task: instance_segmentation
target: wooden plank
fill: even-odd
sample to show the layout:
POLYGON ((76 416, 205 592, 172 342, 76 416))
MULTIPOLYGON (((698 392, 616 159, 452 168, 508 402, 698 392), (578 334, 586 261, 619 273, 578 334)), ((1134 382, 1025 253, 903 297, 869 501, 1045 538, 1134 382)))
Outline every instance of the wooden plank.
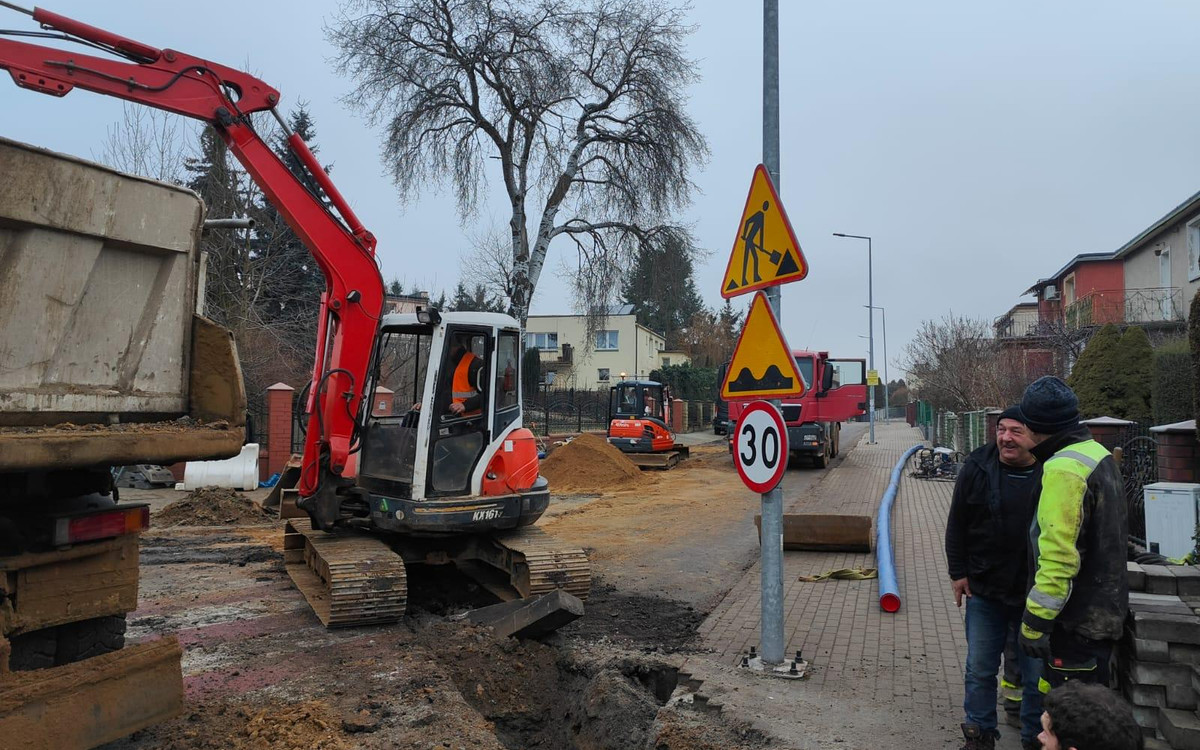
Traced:
MULTIPOLYGON (((783 538, 785 550, 834 551, 871 552, 872 518, 868 516, 831 514, 784 514, 783 519, 783 538)), ((761 539, 761 515, 755 515, 755 523, 761 539)))
POLYGON ((64 748, 93 748, 174 717, 182 708, 183 693, 180 646, 174 636, 127 647, 121 650, 62 667, 7 674, 0 686, 0 737, 16 741, 19 747, 40 750, 60 750, 64 748))

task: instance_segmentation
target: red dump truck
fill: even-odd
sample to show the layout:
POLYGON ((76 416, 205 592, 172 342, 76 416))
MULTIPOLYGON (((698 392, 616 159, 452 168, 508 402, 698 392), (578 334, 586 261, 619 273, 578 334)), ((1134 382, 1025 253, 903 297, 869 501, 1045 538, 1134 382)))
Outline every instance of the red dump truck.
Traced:
MULTIPOLYGON (((808 457, 814 467, 822 468, 840 452, 840 424, 867 412, 866 364, 864 359, 832 359, 827 352, 795 350, 793 354, 799 371, 806 384, 806 392, 801 398, 782 399, 781 409, 788 429, 789 454, 791 458, 808 457)), ((735 427, 744 405, 743 401, 722 403, 718 394, 717 414, 727 410, 727 423, 717 426, 731 436, 736 434, 735 427)), ((720 369, 718 382, 723 382, 727 364, 720 369)))
POLYGON ((125 647, 125 615, 138 606, 138 533, 150 522, 147 506, 121 502, 111 474, 115 467, 231 457, 244 443, 245 393, 231 334, 197 313, 203 298, 200 243, 205 207, 193 192, 0 138, 0 418, 0 736, 31 748, 92 748, 174 715, 182 706, 180 648, 173 636, 125 647))

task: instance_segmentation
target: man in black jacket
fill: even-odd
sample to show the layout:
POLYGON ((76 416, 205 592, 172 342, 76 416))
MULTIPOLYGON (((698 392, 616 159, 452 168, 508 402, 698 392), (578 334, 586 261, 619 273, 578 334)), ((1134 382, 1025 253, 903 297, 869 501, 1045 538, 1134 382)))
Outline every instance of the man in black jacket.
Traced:
MULTIPOLYGON (((1035 511, 1034 491, 1038 469, 1030 450, 1033 441, 1015 406, 1000 414, 995 441, 969 454, 957 478, 946 529, 946 550, 950 577, 957 607, 966 599, 966 629, 968 652, 965 676, 964 722, 962 728, 966 740, 962 750, 993 750, 997 736, 997 672, 1009 635, 1018 629, 1028 588, 1028 535, 1035 511)), ((1020 662, 1022 681, 1021 726, 1022 748, 1037 748, 1042 709, 1038 681, 1042 665, 1023 653, 1020 662)))

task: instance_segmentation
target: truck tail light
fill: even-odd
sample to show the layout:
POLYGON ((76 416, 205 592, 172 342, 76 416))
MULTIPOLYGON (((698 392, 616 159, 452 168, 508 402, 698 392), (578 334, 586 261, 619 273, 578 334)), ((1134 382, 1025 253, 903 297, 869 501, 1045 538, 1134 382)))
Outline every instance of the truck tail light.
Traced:
POLYGON ((57 518, 53 544, 59 546, 94 540, 116 537, 141 531, 149 527, 149 505, 139 505, 68 517, 57 518))

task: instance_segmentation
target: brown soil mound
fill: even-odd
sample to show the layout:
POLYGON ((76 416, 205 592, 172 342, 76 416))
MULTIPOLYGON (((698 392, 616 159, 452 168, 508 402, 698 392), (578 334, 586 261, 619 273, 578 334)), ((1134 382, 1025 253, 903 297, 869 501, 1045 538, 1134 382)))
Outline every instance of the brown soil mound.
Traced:
POLYGON ((154 516, 155 526, 218 526, 262 523, 270 520, 266 512, 256 503, 244 495, 231 489, 208 487, 196 489, 183 499, 170 504, 154 516))
POLYGON ((202 706, 188 716, 185 722, 155 730, 156 746, 176 748, 180 750, 351 750, 357 746, 346 733, 343 722, 332 708, 317 699, 294 704, 242 705, 219 704, 214 706, 202 706))
POLYGON ((547 478, 552 493, 572 493, 597 492, 640 482, 642 478, 640 469, 602 437, 584 432, 566 445, 556 448, 541 465, 541 474, 547 478))

